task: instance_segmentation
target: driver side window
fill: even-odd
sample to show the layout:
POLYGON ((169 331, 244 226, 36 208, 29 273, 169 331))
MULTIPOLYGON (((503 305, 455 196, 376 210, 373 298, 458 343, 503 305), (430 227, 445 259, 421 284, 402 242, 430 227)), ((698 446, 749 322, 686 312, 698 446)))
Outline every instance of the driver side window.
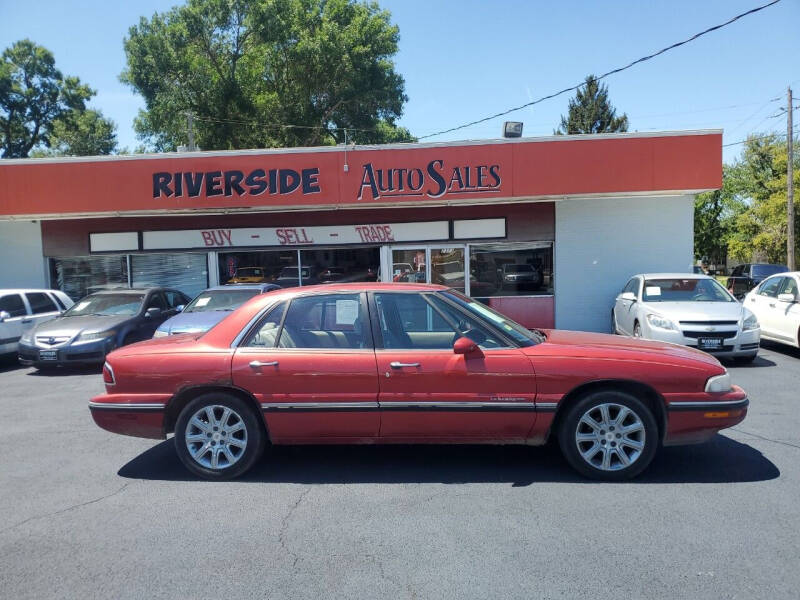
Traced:
POLYGON ((507 347, 507 343, 479 322, 432 295, 425 295, 413 293, 376 293, 375 297, 384 349, 429 350, 452 350, 455 341, 461 337, 469 337, 483 349, 492 348, 507 347))
POLYGON ((761 286, 758 293, 759 295, 771 297, 776 297, 778 293, 778 290, 783 282, 784 277, 775 277, 766 280, 761 286))

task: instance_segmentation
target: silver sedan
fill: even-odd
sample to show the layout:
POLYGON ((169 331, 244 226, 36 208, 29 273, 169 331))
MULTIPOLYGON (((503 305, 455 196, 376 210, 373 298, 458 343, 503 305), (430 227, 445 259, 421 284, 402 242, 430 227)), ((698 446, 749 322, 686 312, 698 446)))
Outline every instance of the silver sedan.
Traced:
POLYGON ((741 362, 750 362, 757 356, 760 338, 760 328, 756 316, 739 302, 713 278, 702 274, 656 273, 634 275, 617 297, 612 312, 612 329, 614 333, 690 346, 709 352, 718 357, 732 357, 741 362))

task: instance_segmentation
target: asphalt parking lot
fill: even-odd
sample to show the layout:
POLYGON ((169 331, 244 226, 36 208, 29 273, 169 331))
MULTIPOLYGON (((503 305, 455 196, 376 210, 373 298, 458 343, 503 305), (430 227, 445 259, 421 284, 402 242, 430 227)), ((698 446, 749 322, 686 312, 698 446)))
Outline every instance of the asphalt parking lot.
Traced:
POLYGON ((44 374, 8 363, 0 368, 0 405, 5 423, 0 464, 0 596, 7 598, 558 598, 795 598, 800 588, 800 499, 800 352, 772 344, 748 367, 729 366, 735 382, 748 390, 752 402, 747 420, 702 446, 663 449, 645 476, 626 484, 592 483, 575 476, 554 448, 496 447, 312 447, 275 449, 241 481, 218 483, 194 480, 179 464, 171 443, 115 436, 94 426, 86 406, 88 398, 104 389, 97 370, 44 374))

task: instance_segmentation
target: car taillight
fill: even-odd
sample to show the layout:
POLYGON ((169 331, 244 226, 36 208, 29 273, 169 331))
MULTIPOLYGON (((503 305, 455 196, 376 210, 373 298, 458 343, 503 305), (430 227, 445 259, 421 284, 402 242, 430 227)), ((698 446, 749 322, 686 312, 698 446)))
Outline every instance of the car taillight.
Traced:
POLYGON ((103 380, 106 385, 115 385, 115 379, 113 370, 110 365, 106 362, 103 367, 103 380))

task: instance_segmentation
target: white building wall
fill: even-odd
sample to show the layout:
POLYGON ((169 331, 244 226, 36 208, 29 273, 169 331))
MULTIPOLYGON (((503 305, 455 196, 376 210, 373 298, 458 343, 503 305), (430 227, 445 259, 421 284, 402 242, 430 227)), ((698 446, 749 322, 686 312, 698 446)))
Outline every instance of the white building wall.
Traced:
POLYGON ((668 197, 641 197, 574 199, 555 202, 555 247, 554 254, 555 296, 555 326, 560 329, 609 332, 614 298, 633 274, 648 272, 691 272, 693 261, 693 195, 668 197))
POLYGON ((0 221, 0 288, 46 288, 46 272, 43 254, 41 227, 39 221, 0 221))

